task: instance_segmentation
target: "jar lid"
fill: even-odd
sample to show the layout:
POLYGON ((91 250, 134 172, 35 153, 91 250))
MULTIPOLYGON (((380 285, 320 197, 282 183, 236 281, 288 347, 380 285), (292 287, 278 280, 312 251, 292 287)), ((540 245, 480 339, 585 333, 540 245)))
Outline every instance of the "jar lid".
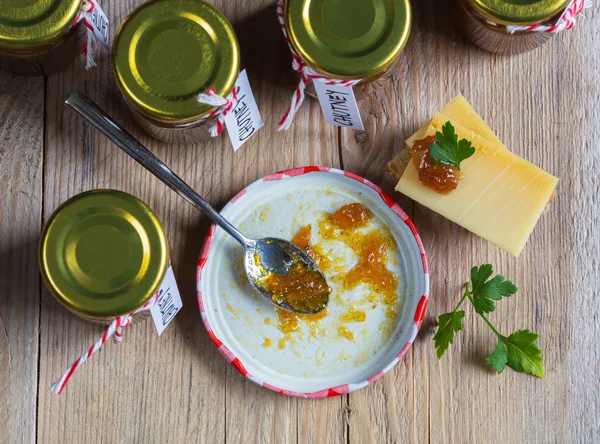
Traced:
POLYGON ((387 68, 393 63, 404 47, 409 37, 412 19, 410 0, 287 0, 285 10, 285 24, 290 42, 296 53, 314 69, 332 78, 358 79, 367 78, 387 68))
POLYGON ((48 287, 58 301, 71 311, 83 316, 98 319, 110 318, 132 312, 152 297, 162 281, 168 265, 168 246, 165 233, 158 219, 146 205, 130 194, 112 190, 95 190, 80 194, 68 200, 56 210, 45 225, 40 240, 39 255, 40 271, 48 287))
POLYGON ((212 110, 212 106, 198 102, 195 97, 213 87, 218 95, 227 96, 234 86, 240 67, 239 45, 232 26, 220 12, 209 4, 199 0, 151 0, 134 10, 121 26, 115 38, 113 48, 113 69, 119 88, 129 104, 142 113, 160 121, 169 122, 186 122, 196 120, 212 110))
POLYGON ((20 52, 50 45, 64 34, 73 23, 80 9, 81 0, 0 0, 0 48, 11 51, 20 52))
POLYGON ((513 0, 469 0, 477 11, 493 21, 503 24, 511 24, 528 25, 543 22, 550 19, 559 13, 569 4, 570 0, 521 0, 517 1, 513 0))

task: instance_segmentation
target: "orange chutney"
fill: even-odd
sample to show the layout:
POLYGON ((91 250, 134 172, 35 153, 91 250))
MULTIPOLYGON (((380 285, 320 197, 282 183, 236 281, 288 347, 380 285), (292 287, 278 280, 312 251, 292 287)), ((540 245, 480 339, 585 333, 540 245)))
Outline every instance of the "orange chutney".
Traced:
POLYGON ((332 223, 344 230, 351 230, 366 226, 371 219, 373 215, 371 211, 358 202, 344 205, 329 216, 332 223))
POLYGON ((429 136, 423 139, 415 141, 410 150, 413 164, 418 173, 420 182, 426 186, 441 194, 448 194, 457 188, 459 180, 462 178, 462 174, 459 170, 452 166, 435 162, 431 157, 429 153, 429 145, 437 140, 434 136, 429 136))
MULTIPOLYGON (((375 229, 364 234, 357 230, 366 227, 373 218, 373 213, 360 203, 351 203, 342 206, 319 222, 319 234, 324 239, 342 241, 352 249, 359 257, 358 262, 348 273, 339 274, 344 289, 351 290, 363 283, 372 290, 365 302, 375 305, 380 300, 386 307, 386 316, 395 319, 398 301, 397 287, 399 283, 398 279, 387 267, 389 250, 395 248, 395 242, 390 233, 383 229, 375 229)), ((299 315, 276 307, 278 321, 277 327, 285 336, 279 342, 279 348, 285 348, 288 340, 300 330, 300 321, 308 322, 312 336, 316 338, 318 321, 328 314, 327 309, 313 315, 299 315)), ((310 224, 300 228, 291 241, 306 252, 323 269, 329 268, 334 262, 330 256, 322 252, 322 246, 311 243, 312 227, 310 224)), ((348 311, 340 315, 339 323, 336 327, 338 337, 354 341, 354 333, 346 327, 344 323, 361 323, 366 321, 367 313, 351 305, 348 311)), ((274 283, 269 283, 274 290, 281 288, 290 289, 294 292, 296 279, 303 279, 301 275, 295 278, 290 270, 289 279, 282 283, 279 275, 274 283)))
POLYGON ((304 250, 315 262, 319 266, 321 270, 325 270, 331 266, 331 261, 318 245, 314 246, 311 242, 312 228, 310 224, 301 228, 297 233, 292 240, 292 243, 304 250))
MULTIPOLYGON (((343 282, 344 289, 353 289, 362 284, 369 286, 377 295, 381 295, 383 303, 387 306, 387 317, 395 317, 395 306, 398 300, 397 288, 399 279, 387 268, 388 258, 387 251, 395 245, 393 238, 382 230, 374 230, 364 234, 357 232, 349 232, 345 230, 359 228, 367 225, 374 215, 369 210, 359 203, 354 203, 343 206, 330 216, 326 222, 321 225, 320 234, 326 239, 335 239, 343 241, 359 255, 359 263, 345 275, 343 282), (327 224, 329 221, 332 225, 327 224)), ((373 302, 375 297, 370 297, 368 302, 373 302)))
POLYGON ((331 290, 322 274, 317 270, 312 270, 303 263, 297 262, 290 267, 287 276, 271 273, 267 276, 265 280, 267 288, 273 292, 272 299, 278 304, 286 304, 295 311, 312 313, 321 311, 326 308, 331 290))

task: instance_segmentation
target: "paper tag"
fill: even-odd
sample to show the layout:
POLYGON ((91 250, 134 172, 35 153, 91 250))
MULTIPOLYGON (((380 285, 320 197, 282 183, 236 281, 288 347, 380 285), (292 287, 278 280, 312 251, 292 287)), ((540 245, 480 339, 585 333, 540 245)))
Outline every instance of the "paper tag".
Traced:
POLYGON ((97 1, 91 0, 94 6, 91 12, 89 12, 84 20, 86 25, 90 25, 93 32, 98 41, 102 43, 105 48, 108 49, 109 33, 108 26, 109 28, 109 22, 107 17, 100 7, 97 1))
POLYGON ((313 82, 326 122, 329 124, 360 130, 364 129, 357 103, 353 91, 352 87, 337 85, 328 85, 318 80, 313 82))
POLYGON ((167 270, 164 278, 159 288, 159 298, 156 304, 150 308, 151 315, 158 335, 160 336, 165 329, 182 307, 182 303, 173 271, 170 265, 167 270))
POLYGON ((236 83, 237 103, 233 110, 226 115, 224 119, 231 142, 235 152, 255 133, 264 125, 250 86, 246 70, 242 70, 238 76, 236 83))

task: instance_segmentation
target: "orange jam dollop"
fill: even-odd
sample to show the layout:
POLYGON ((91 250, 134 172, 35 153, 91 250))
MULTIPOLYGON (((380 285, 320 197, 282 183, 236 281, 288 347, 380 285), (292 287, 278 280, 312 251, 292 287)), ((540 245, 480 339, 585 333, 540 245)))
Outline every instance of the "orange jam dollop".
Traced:
POLYGON ((344 205, 329 216, 329 219, 337 226, 345 230, 350 230, 366 226, 373 216, 371 211, 358 202, 344 205))
POLYGON ((328 314, 328 310, 326 309, 314 314, 308 315, 300 315, 280 308, 275 308, 278 319, 277 327, 285 336, 279 342, 279 348, 281 349, 285 348, 288 340, 292 338, 291 334, 298 331, 300 320, 304 320, 308 322, 311 331, 311 335, 316 338, 318 335, 318 330, 317 325, 320 320, 328 314))
POLYGON ((328 257, 326 253, 322 251, 321 247, 317 245, 313 245, 311 241, 312 229, 311 223, 300 229, 296 234, 292 240, 294 244, 305 251, 315 262, 321 270, 325 270, 331 266, 332 262, 328 257))
POLYGON ((276 308, 276 311, 278 319, 278 328, 284 333, 291 333, 298 330, 299 324, 299 319, 305 320, 309 322, 317 322, 328 314, 327 309, 321 311, 317 313, 309 315, 302 315, 290 312, 286 310, 280 308, 276 308))
MULTIPOLYGON (((367 225, 374 215, 369 210, 359 203, 354 203, 343 206, 321 223, 320 234, 324 239, 341 240, 359 255, 359 263, 349 271, 343 278, 343 289, 351 290, 362 284, 368 285, 387 307, 386 311, 388 318, 396 317, 396 307, 398 300, 397 288, 399 283, 398 279, 387 267, 389 250, 395 247, 395 242, 390 234, 383 229, 373 230, 365 234, 358 232, 344 230, 344 223, 354 229, 367 225), (356 215, 351 217, 333 217, 337 214, 347 215, 351 214, 356 215)), ((376 296, 372 295, 368 297, 368 302, 375 302, 376 296)))
POLYGON ((348 289, 352 289, 363 283, 367 284, 377 293, 382 296, 383 303, 389 307, 393 307, 397 303, 398 299, 397 289, 398 285, 398 279, 387 267, 388 258, 387 251, 394 246, 393 240, 389 237, 385 236, 379 231, 374 231, 363 236, 359 236, 351 246, 359 255, 359 263, 352 269, 347 274, 344 281, 344 288, 348 289))
POLYGON ((462 173, 453 166, 435 162, 431 157, 429 153, 429 145, 437 140, 434 136, 430 136, 416 141, 410 149, 413 165, 418 173, 420 182, 426 186, 441 194, 448 194, 457 188, 459 182, 462 177, 462 173))
POLYGON ((301 262, 296 262, 289 269, 287 276, 271 273, 265 278, 266 288, 273 293, 272 298, 277 304, 285 304, 295 311, 312 313, 321 311, 326 307, 329 299, 330 289, 324 276, 317 270, 310 269, 307 265, 301 262))

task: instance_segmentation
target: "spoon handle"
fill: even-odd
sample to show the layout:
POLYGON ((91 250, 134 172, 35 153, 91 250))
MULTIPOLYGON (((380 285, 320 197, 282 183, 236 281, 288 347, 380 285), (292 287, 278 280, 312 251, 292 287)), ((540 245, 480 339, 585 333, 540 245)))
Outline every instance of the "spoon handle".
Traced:
POLYGON ((65 102, 66 106, 97 129, 111 140, 124 151, 187 201, 205 213, 211 219, 239 242, 246 247, 251 245, 252 241, 244 236, 230 223, 224 218, 198 194, 158 158, 116 122, 95 103, 81 92, 77 91, 70 96, 65 102))

